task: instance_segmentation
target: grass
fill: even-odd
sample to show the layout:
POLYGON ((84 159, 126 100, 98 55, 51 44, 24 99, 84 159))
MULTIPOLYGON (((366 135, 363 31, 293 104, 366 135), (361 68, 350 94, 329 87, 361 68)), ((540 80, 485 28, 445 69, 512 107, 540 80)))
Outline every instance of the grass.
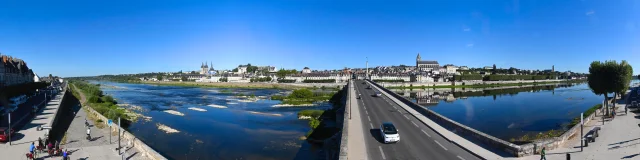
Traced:
MULTIPOLYGON (((562 130, 550 130, 550 131, 538 133, 539 134, 527 134, 518 138, 512 138, 509 140, 513 143, 519 144, 523 144, 531 142, 535 140, 543 139, 561 136, 566 131, 562 130)), ((602 105, 601 104, 597 104, 585 111, 583 115, 588 116, 595 112, 598 109, 602 107, 602 105)), ((580 116, 573 118, 569 125, 566 127, 569 128, 569 129, 576 125, 580 123, 580 116)))
POLYGON ((564 83, 568 83, 581 82, 578 80, 570 80, 568 81, 563 81, 543 82, 522 83, 512 83, 492 84, 485 84, 465 85, 451 85, 431 86, 416 86, 404 87, 400 86, 388 87, 385 88, 392 89, 415 89, 436 88, 487 88, 496 87, 517 86, 530 85, 545 84, 564 83))
MULTIPOLYGON (((585 111, 584 114, 586 116, 588 116, 595 112, 596 110, 601 108, 602 106, 602 104, 597 104, 593 106, 585 111)), ((580 116, 576 116, 578 117, 573 118, 571 122, 568 126, 568 128, 570 128, 580 123, 580 116)))

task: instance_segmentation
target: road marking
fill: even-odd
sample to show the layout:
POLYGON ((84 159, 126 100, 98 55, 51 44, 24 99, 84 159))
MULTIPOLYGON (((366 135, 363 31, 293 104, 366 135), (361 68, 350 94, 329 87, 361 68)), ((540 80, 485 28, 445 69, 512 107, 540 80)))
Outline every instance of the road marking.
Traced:
POLYGON ((373 125, 371 124, 373 123, 370 123, 371 129, 374 129, 373 125))
POLYGON ((462 160, 466 160, 465 159, 458 155, 457 157, 462 160))
POLYGON ((368 116, 368 111, 365 110, 365 111, 368 116))
POLYGON ((431 137, 428 133, 423 130, 420 130, 429 137, 431 137))
POLYGON ((433 141, 436 143, 445 150, 449 150, 446 148, 437 141, 435 140, 433 141))
POLYGON ((406 115, 404 115, 405 118, 409 120, 411 119, 406 115))
POLYGON ((368 120, 371 121, 370 116, 367 115, 368 120))
POLYGON ((418 127, 418 125, 412 121, 411 122, 414 126, 418 127))
POLYGON ((382 156, 382 159, 386 159, 385 155, 380 145, 379 148, 379 149, 382 156))

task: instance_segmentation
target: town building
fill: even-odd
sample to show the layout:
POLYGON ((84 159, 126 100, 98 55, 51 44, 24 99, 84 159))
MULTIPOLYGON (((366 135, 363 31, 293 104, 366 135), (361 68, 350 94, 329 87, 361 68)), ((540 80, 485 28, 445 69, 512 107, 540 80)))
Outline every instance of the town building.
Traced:
POLYGON ((311 71, 309 67, 304 67, 302 71, 302 73, 306 74, 311 73, 311 71))
POLYGON ((237 74, 242 74, 247 73, 247 71, 248 65, 239 65, 237 68, 237 74))
POLYGON ((34 77, 35 75, 31 69, 27 65, 23 60, 9 56, 5 55, 0 55, 0 87, 4 87, 14 85, 32 82, 34 82, 34 77))
POLYGON ((438 62, 436 61, 423 61, 421 58, 420 53, 418 53, 416 60, 416 67, 418 71, 427 71, 438 70, 440 67, 438 62))

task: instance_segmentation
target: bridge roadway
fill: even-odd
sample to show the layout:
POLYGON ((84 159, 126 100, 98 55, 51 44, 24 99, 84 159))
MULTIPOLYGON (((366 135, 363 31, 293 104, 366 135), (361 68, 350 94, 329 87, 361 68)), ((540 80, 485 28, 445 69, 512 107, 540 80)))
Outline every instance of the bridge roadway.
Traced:
POLYGON ((463 160, 474 160, 478 158, 442 137, 402 108, 396 104, 383 94, 383 97, 375 97, 375 88, 367 89, 368 83, 362 84, 366 81, 358 80, 353 83, 356 93, 361 93, 361 99, 358 100, 358 108, 360 112, 363 129, 366 148, 369 160, 394 160, 398 159, 407 160, 454 160, 458 159, 463 160), (382 143, 379 131, 379 127, 382 122, 392 122, 399 131, 401 140, 397 143, 386 144, 382 143))

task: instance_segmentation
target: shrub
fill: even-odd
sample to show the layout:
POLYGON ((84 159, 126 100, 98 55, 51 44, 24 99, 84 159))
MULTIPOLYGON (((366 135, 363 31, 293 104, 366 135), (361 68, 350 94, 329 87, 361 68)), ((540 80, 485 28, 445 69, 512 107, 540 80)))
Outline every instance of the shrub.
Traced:
POLYGON ((302 81, 304 82, 302 83, 335 83, 336 81, 335 79, 331 79, 315 80, 306 79, 302 81))
POLYGON ((309 116, 313 118, 313 119, 317 119, 325 112, 322 110, 303 110, 299 112, 298 113, 298 117, 303 116, 309 116))
POLYGON ((297 81, 294 79, 278 79, 278 81, 277 79, 278 83, 294 83, 297 81))
POLYGON ((285 96, 279 95, 273 95, 272 97, 271 95, 271 100, 284 100, 285 96))
POLYGON ((313 92, 311 90, 305 89, 297 89, 299 90, 294 90, 291 95, 288 96, 291 98, 309 98, 313 97, 313 92))
POLYGON ((317 128, 320 124, 320 121, 316 119, 311 119, 309 122, 309 126, 313 129, 317 128))

